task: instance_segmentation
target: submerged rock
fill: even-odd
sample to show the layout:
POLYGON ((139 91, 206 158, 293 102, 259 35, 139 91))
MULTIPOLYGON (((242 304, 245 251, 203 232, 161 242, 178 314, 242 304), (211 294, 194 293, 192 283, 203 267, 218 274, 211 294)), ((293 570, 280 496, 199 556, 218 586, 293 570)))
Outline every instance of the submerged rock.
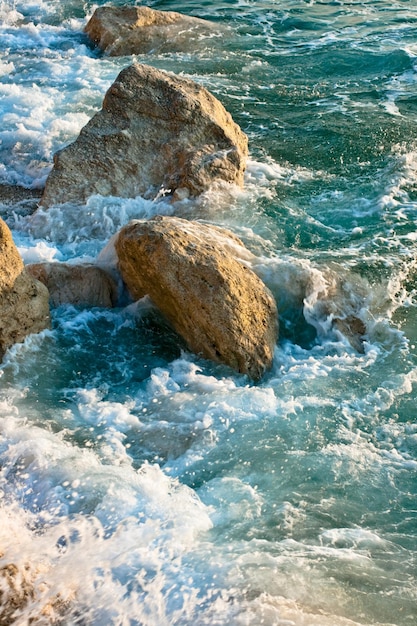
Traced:
POLYGON ((62 304, 69 304, 82 307, 113 307, 116 297, 117 287, 111 276, 101 268, 94 265, 73 265, 62 263, 39 263, 26 266, 27 271, 35 278, 44 284, 48 288, 51 305, 56 307, 62 304))
POLYGON ((47 568, 35 568, 29 562, 19 566, 7 560, 4 554, 0 551, 0 626, 16 624, 28 624, 35 625, 63 624, 62 618, 67 614, 74 597, 72 590, 68 590, 65 600, 60 593, 54 593, 44 581, 42 576, 47 568))
POLYGON ((1 183, 0 186, 0 204, 4 204, 9 205, 24 202, 31 202, 35 208, 37 203, 41 199, 42 191, 38 189, 31 189, 16 185, 1 183))
POLYGON ((33 214, 37 208, 42 195, 42 190, 25 188, 21 186, 8 184, 4 183, 0 183, 0 215, 4 220, 13 219, 18 215, 22 217, 24 216, 33 214))
POLYGON ((50 322, 48 290, 43 284, 36 280, 25 270, 23 262, 13 241, 11 233, 4 221, 0 219, 0 360, 8 348, 18 342, 22 342, 27 335, 40 332, 49 326, 50 322))
MULTIPOLYGON (((11 624, 15 623, 16 614, 32 600, 34 596, 33 588, 27 578, 27 571, 21 572, 14 563, 8 563, 0 567, 0 624, 11 624)), ((0 557, 3 557, 2 553, 0 553, 0 557)))
POLYGON ((215 33, 215 25, 205 20, 171 11, 160 11, 145 7, 131 7, 127 6, 119 7, 105 6, 97 8, 85 28, 85 32, 100 49, 110 56, 137 54, 142 54, 150 52, 169 52, 186 51, 192 48, 202 38, 215 33))
POLYGON ((179 218, 159 216, 148 221, 134 221, 121 230, 115 244, 119 260, 119 269, 128 288, 135 299, 148 295, 193 352, 201 354, 206 358, 229 365, 239 372, 247 374, 254 379, 259 379, 271 365, 278 332, 277 310, 274 298, 262 281, 246 266, 235 258, 232 250, 243 246, 242 242, 227 230, 202 223, 192 222, 179 218))
POLYGON ((367 331, 365 323, 358 317, 353 315, 349 315, 344 318, 335 318, 333 321, 333 327, 345 336, 348 340, 351 346, 358 352, 362 354, 364 353, 364 344, 365 336, 367 331))
POLYGON ((53 168, 48 177, 41 204, 47 207, 53 204, 69 202, 83 203, 92 194, 155 198, 166 193, 181 198, 199 194, 219 180, 242 185, 247 153, 247 138, 220 102, 204 88, 190 80, 178 77, 145 65, 135 64, 122 70, 104 98, 102 110, 96 114, 82 130, 76 141, 55 154, 53 168))

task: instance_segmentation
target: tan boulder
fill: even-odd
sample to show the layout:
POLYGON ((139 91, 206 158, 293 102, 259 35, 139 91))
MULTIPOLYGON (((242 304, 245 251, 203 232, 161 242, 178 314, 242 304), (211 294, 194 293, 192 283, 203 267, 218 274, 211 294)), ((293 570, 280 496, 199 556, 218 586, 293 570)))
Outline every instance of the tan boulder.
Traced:
POLYGON ((113 56, 137 54, 185 51, 192 49, 208 36, 213 34, 217 28, 214 24, 209 21, 171 11, 158 11, 145 6, 137 7, 122 6, 122 7, 103 6, 96 9, 93 15, 85 27, 85 32, 98 47, 108 55, 113 56))
POLYGON ((104 98, 102 110, 96 114, 82 130, 76 141, 55 154, 53 168, 48 177, 41 203, 45 207, 58 203, 72 202, 81 203, 94 194, 135 197, 139 195, 153 199, 165 194, 180 198, 199 194, 219 180, 242 185, 247 153, 247 138, 220 102, 204 88, 193 81, 141 64, 134 64, 122 70, 104 98))
POLYGON ((22 342, 27 335, 39 332, 48 327, 50 323, 48 291, 43 284, 36 280, 25 270, 23 262, 13 241, 11 233, 4 221, 0 219, 0 358, 2 358, 6 350, 15 343, 22 342))
POLYGON ((26 266, 27 271, 35 278, 44 284, 48 289, 51 304, 56 307, 62 304, 71 304, 82 307, 112 307, 116 298, 117 287, 111 276, 97 265, 73 265, 62 263, 38 263, 26 266))
POLYGON ((209 359, 226 364, 238 371, 258 380, 271 365, 278 329, 276 303, 270 291, 258 277, 234 255, 234 250, 244 245, 230 232, 221 228, 178 218, 158 216, 148 221, 134 221, 121 230, 115 244, 122 276, 133 297, 138 299, 148 294, 156 306, 183 338, 192 351, 209 359))

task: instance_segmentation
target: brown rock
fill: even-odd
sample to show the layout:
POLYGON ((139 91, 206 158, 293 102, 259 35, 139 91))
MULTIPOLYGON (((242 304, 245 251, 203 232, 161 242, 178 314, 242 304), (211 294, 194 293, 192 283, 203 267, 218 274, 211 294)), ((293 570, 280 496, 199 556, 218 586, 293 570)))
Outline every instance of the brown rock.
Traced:
POLYGON ((97 8, 85 28, 85 32, 100 49, 110 56, 141 54, 152 52, 169 52, 186 51, 196 46, 201 38, 214 33, 215 25, 205 20, 171 11, 162 11, 154 10, 148 7, 117 7, 105 6, 97 8))
POLYGON ((82 130, 76 141, 55 154, 53 168, 47 180, 41 203, 46 207, 56 203, 73 202, 83 203, 92 194, 155 198, 163 194, 170 194, 180 198, 201 193, 217 180, 242 185, 247 153, 247 138, 218 100, 205 89, 196 83, 144 65, 134 64, 123 70, 105 96, 102 108, 82 130))
POLYGON ((11 624, 15 623, 16 614, 19 610, 27 605, 34 595, 32 587, 27 579, 27 571, 20 572, 16 565, 12 563, 9 563, 0 567, 0 624, 11 624))
POLYGON ((48 290, 38 281, 33 278, 25 269, 22 260, 14 243, 9 229, 4 221, 0 219, 0 359, 8 348, 17 342, 22 342, 28 334, 40 332, 49 326, 50 321, 48 300, 49 300, 48 290))
POLYGON ((359 353, 364 353, 364 341, 367 330, 363 321, 359 318, 349 314, 346 318, 335 318, 333 321, 333 327, 343 334, 348 340, 351 346, 359 353))
POLYGON ((134 221, 122 229, 115 244, 122 276, 133 297, 138 299, 148 294, 154 303, 182 337, 193 352, 200 353, 205 357, 228 365, 238 371, 257 379, 271 366, 278 328, 276 305, 271 293, 257 276, 247 267, 233 256, 233 249, 244 244, 228 230, 178 218, 159 216, 148 221, 134 221))
POLYGON ((44 284, 48 289, 51 304, 56 307, 62 304, 70 304, 83 307, 112 307, 116 298, 117 287, 110 275, 102 269, 94 265, 71 265, 63 263, 39 263, 26 266, 27 271, 35 278, 44 284))
POLYGON ((42 580, 42 576, 47 570, 46 566, 35 568, 30 562, 18 567, 14 562, 9 562, 0 551, 0 558, 2 562, 0 566, 0 626, 8 626, 14 624, 29 624, 34 625, 63 624, 62 618, 68 613, 75 595, 72 589, 68 589, 65 599, 59 594, 54 594, 48 585, 42 580))

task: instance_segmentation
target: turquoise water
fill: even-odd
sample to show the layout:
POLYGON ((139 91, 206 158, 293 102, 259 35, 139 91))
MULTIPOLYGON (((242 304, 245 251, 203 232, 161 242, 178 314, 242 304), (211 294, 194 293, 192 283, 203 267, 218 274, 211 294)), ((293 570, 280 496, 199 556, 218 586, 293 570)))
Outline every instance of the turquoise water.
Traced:
POLYGON ((405 0, 302 1, 146 2, 154 8, 180 11, 218 22, 218 35, 183 53, 104 58, 91 48, 81 31, 97 2, 0 2, 0 181, 42 188, 56 149, 73 140, 95 111, 121 68, 136 60, 195 79, 219 98, 249 137, 250 156, 244 189, 213 189, 197 200, 170 205, 141 199, 91 198, 86 207, 55 207, 29 216, 26 205, 0 206, 25 262, 93 260, 102 252, 112 235, 131 219, 163 213, 207 220, 234 230, 255 255, 251 265, 273 291, 279 305, 281 332, 272 369, 257 386, 221 366, 196 358, 145 301, 109 311, 62 306, 53 311, 53 329, 29 338, 6 354, 0 376, 0 567, 13 562, 25 573, 35 591, 12 622, 108 625, 414 626, 417 622, 417 472, 416 369, 417 71, 417 5, 405 0), (342 334, 333 322, 354 315, 366 328, 363 344, 342 334))

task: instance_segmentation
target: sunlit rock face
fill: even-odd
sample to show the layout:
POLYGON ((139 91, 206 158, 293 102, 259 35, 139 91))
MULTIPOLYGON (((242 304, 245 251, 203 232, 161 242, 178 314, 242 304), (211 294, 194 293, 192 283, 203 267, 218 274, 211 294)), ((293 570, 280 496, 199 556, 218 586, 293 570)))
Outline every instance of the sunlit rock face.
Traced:
POLYGON ((102 108, 81 131, 76 141, 55 154, 53 168, 48 177, 41 203, 45 208, 53 204, 69 202, 84 203, 88 197, 94 194, 134 197, 156 198, 162 194, 180 198, 199 195, 218 180, 242 186, 247 154, 247 138, 220 102, 204 88, 193 81, 172 75, 145 65, 133 64, 122 71, 105 96, 102 108))
POLYGON ((172 217, 158 217, 147 221, 134 221, 122 229, 116 242, 116 246, 121 274, 130 292, 136 300, 147 294, 185 341, 192 351, 214 361, 221 362, 258 380, 271 365, 278 332, 277 311, 275 301, 264 283, 247 267, 234 256, 233 248, 244 245, 233 234, 222 228, 172 217))
POLYGON ((4 221, 0 219, 0 360, 4 355, 5 351, 15 343, 22 342, 27 335, 40 332, 49 326, 50 322, 49 307, 49 296, 47 288, 33 277, 25 270, 23 262, 14 243, 9 229, 4 221))

